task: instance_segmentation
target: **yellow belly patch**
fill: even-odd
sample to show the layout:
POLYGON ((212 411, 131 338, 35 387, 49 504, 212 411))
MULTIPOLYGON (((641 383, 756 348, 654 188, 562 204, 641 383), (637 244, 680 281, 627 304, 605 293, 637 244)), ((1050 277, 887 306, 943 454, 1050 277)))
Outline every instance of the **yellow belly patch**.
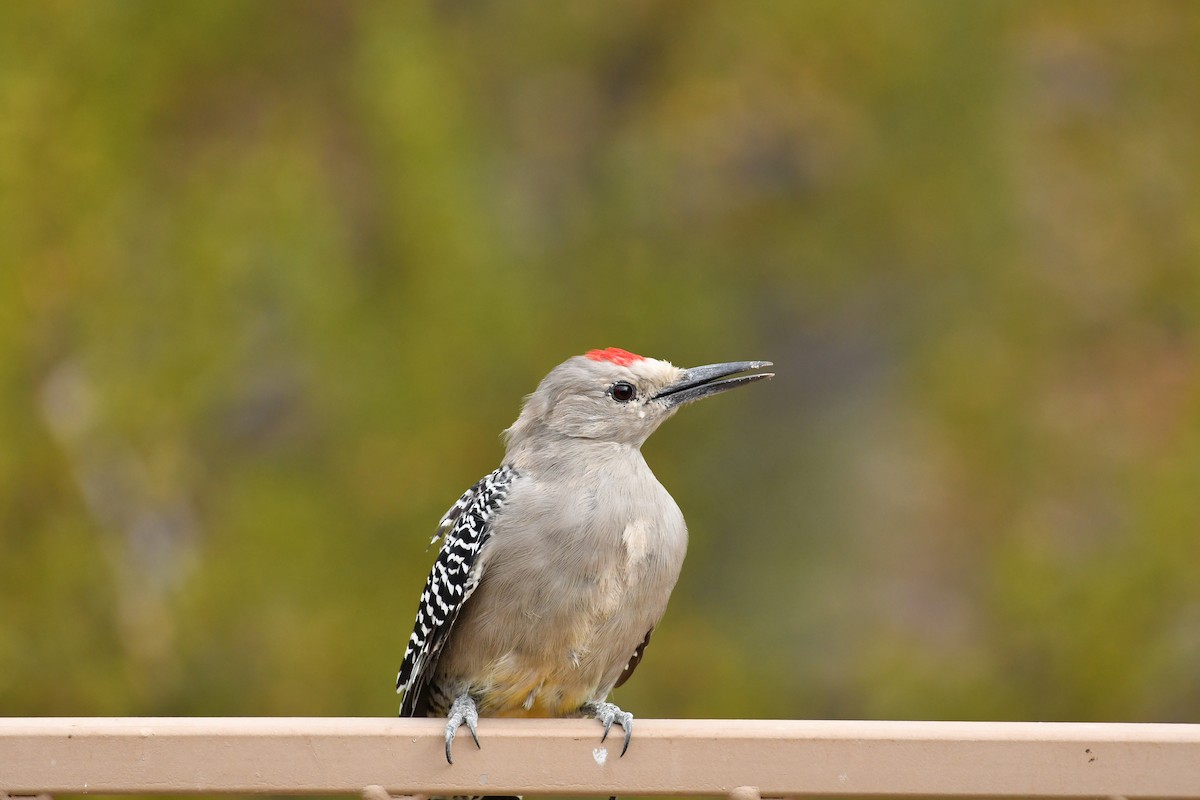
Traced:
POLYGON ((515 668, 511 663, 490 670, 487 679, 474 688, 479 701, 480 713, 486 716, 509 717, 556 717, 575 713, 584 703, 593 699, 595 687, 584 684, 583 677, 572 670, 564 674, 563 670, 539 671, 515 668))

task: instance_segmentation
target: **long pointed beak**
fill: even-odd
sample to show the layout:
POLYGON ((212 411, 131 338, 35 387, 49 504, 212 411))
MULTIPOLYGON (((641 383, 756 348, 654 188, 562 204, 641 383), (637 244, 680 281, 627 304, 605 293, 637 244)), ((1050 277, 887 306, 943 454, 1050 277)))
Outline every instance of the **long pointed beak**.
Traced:
POLYGON ((721 380, 717 379, 739 373, 771 366, 773 362, 765 361, 743 361, 708 365, 687 369, 681 379, 655 395, 653 399, 661 400, 669 407, 679 406, 705 397, 760 380, 773 378, 775 373, 760 373, 721 380))

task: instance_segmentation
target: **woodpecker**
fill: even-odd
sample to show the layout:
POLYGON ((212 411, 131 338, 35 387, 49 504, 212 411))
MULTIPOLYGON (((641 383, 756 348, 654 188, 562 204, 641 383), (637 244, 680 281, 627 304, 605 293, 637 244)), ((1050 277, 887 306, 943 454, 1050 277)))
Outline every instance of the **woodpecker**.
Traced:
POLYGON ((687 544, 687 529, 679 507, 647 466, 639 447, 682 405, 774 375, 770 372, 728 377, 772 365, 765 361, 728 362, 687 369, 611 347, 571 358, 552 370, 526 400, 517 421, 505 431, 506 453, 501 466, 465 492, 442 518, 429 546, 443 540, 419 602, 415 624, 397 677, 401 716, 446 716, 445 756, 452 764, 452 743, 464 723, 478 748, 478 716, 529 717, 593 716, 603 724, 603 743, 615 721, 624 731, 623 756, 629 745, 634 717, 606 699, 637 667, 679 575, 687 544))

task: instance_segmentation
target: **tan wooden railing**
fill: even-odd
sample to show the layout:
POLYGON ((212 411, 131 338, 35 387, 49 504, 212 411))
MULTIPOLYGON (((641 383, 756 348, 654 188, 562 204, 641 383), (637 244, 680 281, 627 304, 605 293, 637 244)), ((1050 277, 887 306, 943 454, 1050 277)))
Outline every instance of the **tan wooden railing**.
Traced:
POLYGON ((389 794, 725 795, 740 798, 800 796, 853 797, 1112 797, 1200 798, 1200 724, 920 722, 900 721, 637 720, 632 745, 621 759, 619 735, 600 745, 598 724, 590 720, 481 720, 481 750, 464 733, 455 743, 455 763, 448 766, 443 755, 443 722, 430 719, 331 718, 0 718, 0 794, 342 794, 381 798, 389 794))

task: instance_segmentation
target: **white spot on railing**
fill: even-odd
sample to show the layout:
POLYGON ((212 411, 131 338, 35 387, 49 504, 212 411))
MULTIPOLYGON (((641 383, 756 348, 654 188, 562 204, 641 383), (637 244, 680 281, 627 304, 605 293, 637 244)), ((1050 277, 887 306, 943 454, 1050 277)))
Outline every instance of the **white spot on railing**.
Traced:
POLYGON ((605 764, 607 757, 607 749, 604 747, 598 747, 593 749, 593 757, 598 766, 602 766, 605 764))

